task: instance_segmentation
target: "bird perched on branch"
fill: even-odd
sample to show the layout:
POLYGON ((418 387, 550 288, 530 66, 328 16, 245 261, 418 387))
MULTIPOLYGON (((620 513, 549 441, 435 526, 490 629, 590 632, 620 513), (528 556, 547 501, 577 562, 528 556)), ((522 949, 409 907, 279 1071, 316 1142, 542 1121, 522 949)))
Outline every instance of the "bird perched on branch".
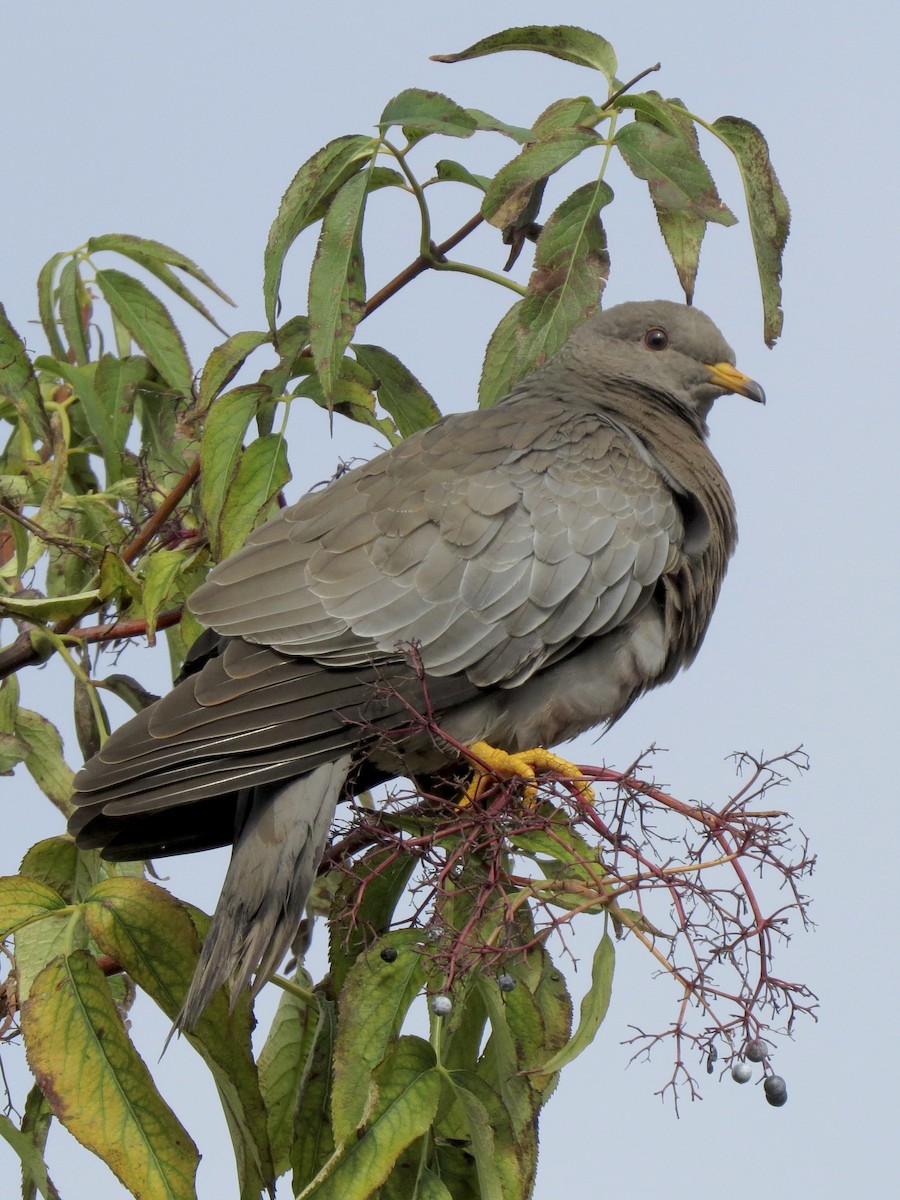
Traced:
POLYGON ((763 403, 763 389, 735 368, 733 353, 712 321, 693 307, 656 301, 618 305, 586 321, 558 353, 492 408, 451 415, 284 510, 254 533, 241 551, 215 568, 190 605, 210 631, 187 663, 187 676, 172 692, 119 729, 77 776, 71 829, 79 843, 115 860, 140 859, 235 843, 231 863, 180 1022, 190 1029, 217 987, 231 979, 233 997, 255 976, 254 990, 276 969, 296 934, 340 796, 396 775, 428 774, 454 755, 421 728, 391 741, 377 738, 377 730, 401 727, 423 695, 408 649, 414 646, 435 719, 457 744, 487 743, 509 753, 551 745, 618 718, 641 693, 671 678, 692 661, 704 637, 737 536, 729 484, 706 445, 708 412, 717 397, 733 391, 763 403))

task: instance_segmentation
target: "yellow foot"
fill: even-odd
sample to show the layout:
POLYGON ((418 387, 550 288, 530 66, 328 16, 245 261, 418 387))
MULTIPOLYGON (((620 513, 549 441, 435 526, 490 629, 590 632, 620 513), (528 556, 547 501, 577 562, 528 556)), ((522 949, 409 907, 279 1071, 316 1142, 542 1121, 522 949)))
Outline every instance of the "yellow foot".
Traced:
POLYGON ((514 753, 508 753, 480 740, 467 749, 474 766, 473 777, 460 803, 461 808, 470 804, 481 796, 494 777, 525 779, 524 798, 526 804, 533 805, 537 794, 536 772, 549 772, 572 781, 572 788, 577 797, 588 804, 593 804, 595 799, 591 786, 581 778, 579 768, 569 761, 540 747, 514 753))

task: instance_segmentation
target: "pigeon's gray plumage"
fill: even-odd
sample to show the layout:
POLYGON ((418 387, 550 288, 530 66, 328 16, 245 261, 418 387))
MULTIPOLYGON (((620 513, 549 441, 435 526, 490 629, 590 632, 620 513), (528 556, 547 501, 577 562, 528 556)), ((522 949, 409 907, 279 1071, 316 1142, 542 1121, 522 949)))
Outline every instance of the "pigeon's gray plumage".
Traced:
POLYGON ((391 749, 373 731, 408 725, 407 702, 421 705, 422 689, 403 646, 415 646, 425 671, 429 701, 444 730, 459 742, 486 741, 508 751, 551 745, 620 716, 640 693, 670 678, 693 659, 704 637, 737 536, 729 485, 706 445, 706 417, 715 398, 730 391, 763 401, 760 387, 734 368, 734 355, 709 317, 690 307, 658 301, 620 305, 587 321, 552 359, 491 409, 452 415, 293 505, 254 533, 243 550, 217 567, 190 601, 194 614, 211 629, 175 690, 117 731, 77 777, 72 830, 80 843, 116 860, 179 853, 235 841, 234 857, 181 1021, 189 1028, 215 989, 230 977, 236 990, 256 971, 257 987, 278 966, 297 929, 337 802, 344 790, 393 776, 433 771, 446 760, 429 735, 409 736, 391 749))

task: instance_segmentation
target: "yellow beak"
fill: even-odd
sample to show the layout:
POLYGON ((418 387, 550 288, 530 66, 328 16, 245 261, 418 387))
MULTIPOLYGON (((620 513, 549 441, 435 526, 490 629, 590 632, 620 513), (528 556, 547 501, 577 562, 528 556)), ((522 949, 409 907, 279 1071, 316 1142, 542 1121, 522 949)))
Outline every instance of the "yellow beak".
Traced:
POLYGON ((764 391, 761 385, 727 362, 721 362, 714 364, 706 364, 713 382, 728 392, 740 394, 758 403, 765 404, 766 400, 764 391))

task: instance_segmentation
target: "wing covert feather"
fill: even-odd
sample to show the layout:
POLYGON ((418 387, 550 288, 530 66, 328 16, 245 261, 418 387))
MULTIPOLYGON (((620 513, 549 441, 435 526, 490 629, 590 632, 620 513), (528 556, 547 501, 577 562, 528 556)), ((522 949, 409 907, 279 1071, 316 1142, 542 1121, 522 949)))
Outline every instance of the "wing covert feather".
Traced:
POLYGON ((477 414, 458 414, 410 438, 392 452, 341 476, 324 490, 311 493, 252 535, 246 548, 213 572, 191 602, 197 616, 216 630, 326 663, 366 662, 395 653, 398 643, 416 641, 429 674, 440 676, 463 672, 479 687, 517 683, 582 639, 612 628, 644 604, 661 575, 677 566, 684 534, 681 511, 670 484, 624 432, 606 423, 600 414, 554 402, 526 399, 477 414))

